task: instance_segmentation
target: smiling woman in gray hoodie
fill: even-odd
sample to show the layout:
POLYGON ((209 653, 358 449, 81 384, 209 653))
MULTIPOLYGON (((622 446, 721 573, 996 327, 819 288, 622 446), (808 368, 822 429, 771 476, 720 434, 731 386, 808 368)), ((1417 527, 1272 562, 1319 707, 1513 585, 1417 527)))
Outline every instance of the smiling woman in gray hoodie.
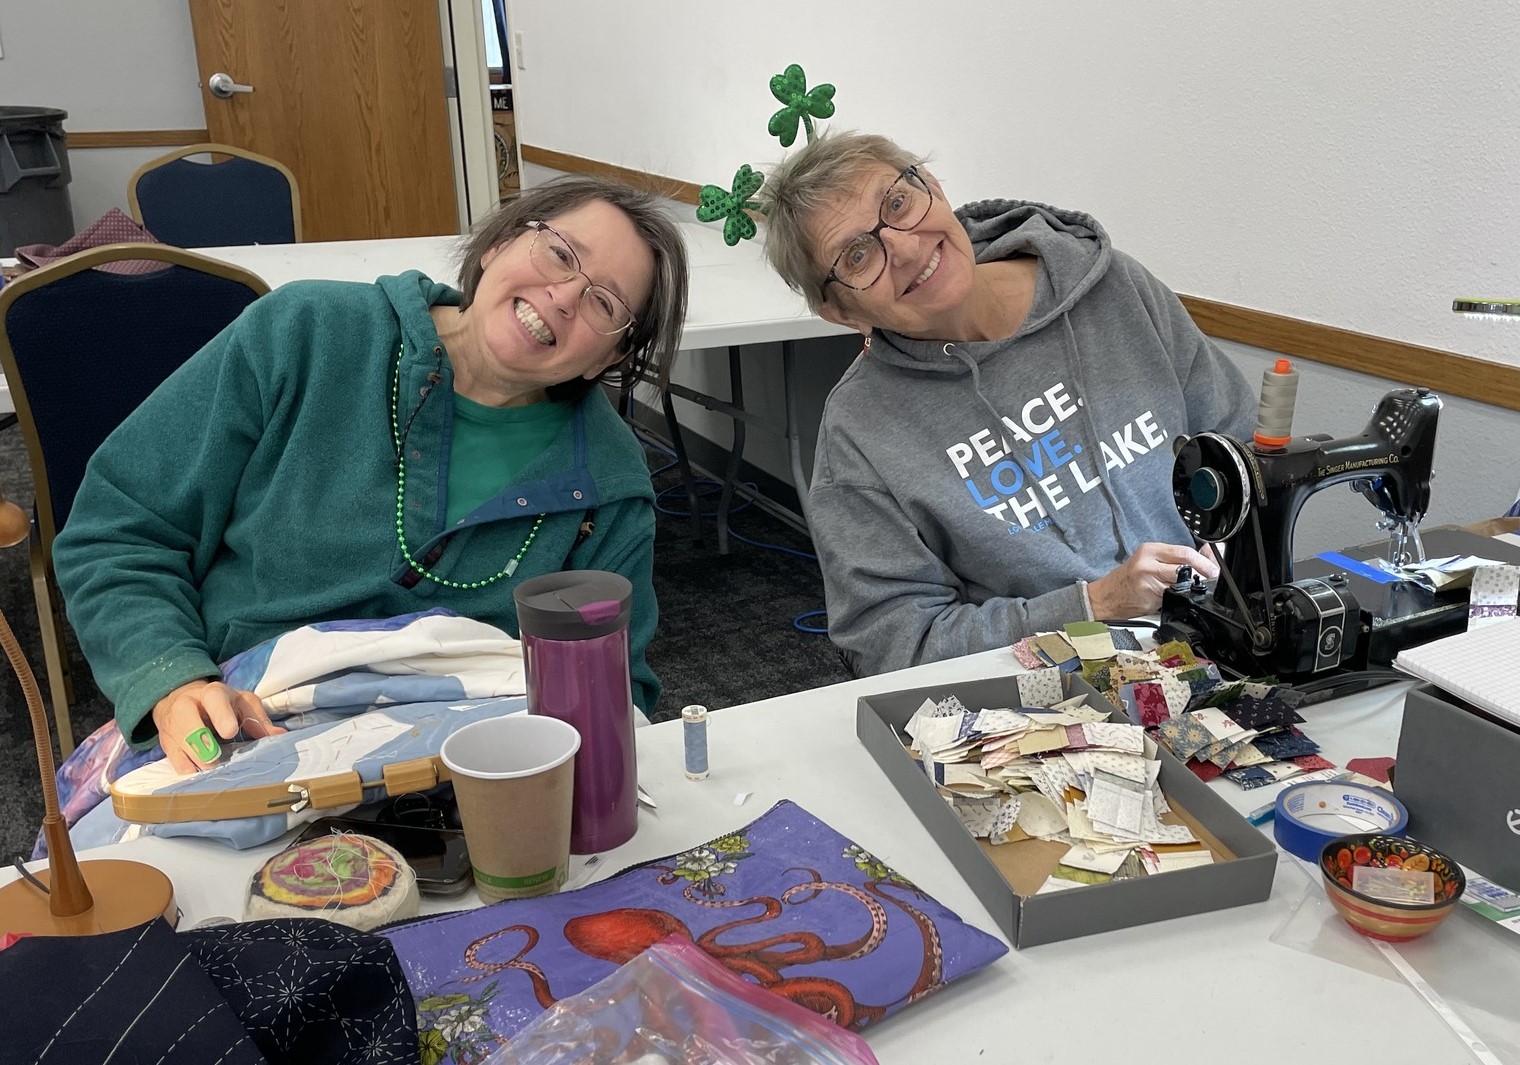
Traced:
POLYGON ((875 673, 1000 647, 1027 635, 1085 618, 1120 619, 1154 612, 1182 564, 1214 577, 1216 565, 1196 551, 1171 499, 1172 439, 1208 429, 1245 437, 1252 429, 1257 400, 1244 377, 1194 325, 1174 294, 1132 258, 1113 249, 1103 228, 1087 214, 1013 200, 987 200, 953 211, 921 161, 881 136, 826 134, 789 158, 766 180, 767 256, 778 272, 822 317, 861 331, 866 347, 829 395, 820 428, 808 515, 826 586, 830 635, 859 673, 875 673))

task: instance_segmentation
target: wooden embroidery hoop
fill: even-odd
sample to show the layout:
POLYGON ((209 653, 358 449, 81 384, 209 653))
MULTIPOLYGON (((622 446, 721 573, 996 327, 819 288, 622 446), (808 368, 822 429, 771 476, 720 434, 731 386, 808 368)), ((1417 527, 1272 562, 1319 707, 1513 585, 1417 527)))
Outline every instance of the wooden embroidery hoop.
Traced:
POLYGON ((113 812, 125 821, 151 824, 225 820, 357 805, 364 801, 365 791, 381 787, 389 797, 423 791, 452 779, 447 769, 435 755, 385 765, 378 780, 363 780, 357 770, 214 791, 156 794, 132 788, 132 773, 109 785, 113 812))

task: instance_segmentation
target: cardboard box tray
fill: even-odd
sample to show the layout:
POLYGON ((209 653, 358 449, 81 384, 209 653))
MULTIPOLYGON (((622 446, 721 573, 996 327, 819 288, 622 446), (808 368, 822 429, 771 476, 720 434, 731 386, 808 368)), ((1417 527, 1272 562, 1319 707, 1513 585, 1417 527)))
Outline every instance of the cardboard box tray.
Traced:
MULTIPOLYGON (((1032 894, 1053 869, 1065 846, 1036 840, 995 845, 973 838, 904 747, 902 729, 925 699, 939 700, 953 693, 971 710, 1018 707, 1017 679, 1008 676, 864 696, 857 703, 857 735, 893 785, 976 894, 1010 942, 1020 948, 1266 900, 1278 862, 1275 844, 1162 747, 1159 784, 1178 820, 1186 822, 1215 855, 1214 864, 1043 895, 1032 894)), ((1069 673, 1064 679, 1068 696, 1088 693, 1091 706, 1103 707, 1106 700, 1078 676, 1069 673)), ((1117 711, 1111 720, 1128 723, 1117 711)))

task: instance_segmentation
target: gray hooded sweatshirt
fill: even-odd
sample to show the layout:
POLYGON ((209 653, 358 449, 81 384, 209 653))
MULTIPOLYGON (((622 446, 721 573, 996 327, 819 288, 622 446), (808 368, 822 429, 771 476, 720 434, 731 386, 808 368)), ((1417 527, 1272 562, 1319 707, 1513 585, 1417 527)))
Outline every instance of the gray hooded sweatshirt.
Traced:
POLYGON ((1210 429, 1248 438, 1258 403, 1245 378, 1194 325, 1174 293, 1130 257, 1113 249, 1102 227, 1087 214, 1007 199, 970 204, 956 212, 972 239, 978 263, 1032 255, 1040 260, 1032 309, 1014 337, 986 342, 927 342, 880 330, 830 393, 822 419, 807 513, 825 580, 830 636, 864 675, 1001 647, 1087 616, 1080 581, 1093 581, 1116 568, 1145 541, 1193 544, 1173 505, 1170 484, 1173 438, 1210 429))

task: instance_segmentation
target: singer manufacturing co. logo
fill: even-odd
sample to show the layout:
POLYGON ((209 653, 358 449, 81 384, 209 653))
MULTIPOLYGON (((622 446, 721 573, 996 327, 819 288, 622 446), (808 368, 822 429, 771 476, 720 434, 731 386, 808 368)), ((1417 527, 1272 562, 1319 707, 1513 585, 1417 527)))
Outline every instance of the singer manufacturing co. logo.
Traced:
POLYGON ((1507 825, 1510 831, 1516 835, 1520 835, 1520 807, 1508 812, 1506 820, 1507 825))
POLYGON ((1342 462, 1337 464, 1316 468, 1315 477, 1320 478, 1354 470, 1397 465, 1401 463, 1401 456, 1395 452, 1384 456, 1342 462))

